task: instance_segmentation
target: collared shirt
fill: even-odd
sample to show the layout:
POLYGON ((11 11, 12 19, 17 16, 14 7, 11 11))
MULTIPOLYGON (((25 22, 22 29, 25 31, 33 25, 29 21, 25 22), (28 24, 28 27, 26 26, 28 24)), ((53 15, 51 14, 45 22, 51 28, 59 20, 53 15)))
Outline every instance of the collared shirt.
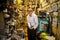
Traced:
POLYGON ((30 17, 28 14, 27 18, 28 26, 30 29, 32 25, 35 30, 38 26, 38 18, 36 14, 32 13, 32 15, 30 17))

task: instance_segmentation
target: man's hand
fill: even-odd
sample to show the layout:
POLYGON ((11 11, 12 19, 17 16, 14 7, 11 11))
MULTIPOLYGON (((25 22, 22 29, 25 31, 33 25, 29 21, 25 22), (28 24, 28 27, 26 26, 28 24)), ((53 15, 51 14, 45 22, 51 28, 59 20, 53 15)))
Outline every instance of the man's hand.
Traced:
POLYGON ((34 29, 32 25, 30 29, 32 29, 30 30, 34 29))
POLYGON ((31 30, 35 28, 30 28, 31 30))

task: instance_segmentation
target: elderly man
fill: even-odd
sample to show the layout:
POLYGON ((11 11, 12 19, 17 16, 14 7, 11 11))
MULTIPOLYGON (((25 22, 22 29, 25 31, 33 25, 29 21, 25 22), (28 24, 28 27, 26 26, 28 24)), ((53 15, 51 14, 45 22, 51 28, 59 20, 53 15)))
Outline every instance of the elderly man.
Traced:
POLYGON ((27 10, 29 11, 27 18, 28 26, 28 40, 36 40, 36 31, 38 24, 38 18, 36 14, 33 13, 35 12, 31 9, 27 10))

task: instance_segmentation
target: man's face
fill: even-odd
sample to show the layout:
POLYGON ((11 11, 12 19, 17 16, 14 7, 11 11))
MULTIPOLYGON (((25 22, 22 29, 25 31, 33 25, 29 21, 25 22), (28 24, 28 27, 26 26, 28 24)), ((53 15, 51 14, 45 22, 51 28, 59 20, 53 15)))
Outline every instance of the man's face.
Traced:
POLYGON ((29 15, 31 16, 33 12, 33 10, 31 8, 29 11, 29 15))

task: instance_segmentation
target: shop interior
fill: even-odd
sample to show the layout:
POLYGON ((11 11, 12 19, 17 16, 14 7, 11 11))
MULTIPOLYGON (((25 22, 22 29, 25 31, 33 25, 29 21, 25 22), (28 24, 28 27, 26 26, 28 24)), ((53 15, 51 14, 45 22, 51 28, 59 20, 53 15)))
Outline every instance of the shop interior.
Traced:
MULTIPOLYGON (((36 36, 44 38, 42 40, 60 40, 60 0, 0 0, 0 40, 11 40, 12 38, 15 38, 14 40, 17 39, 17 40, 28 40, 28 34, 27 34, 27 30, 28 30, 28 24, 27 24, 27 19, 26 18, 28 14, 28 9, 31 8, 34 10, 35 13, 38 16, 38 20, 39 22, 38 22, 39 23, 38 30, 37 31, 40 31, 40 26, 44 26, 44 29, 46 31, 46 28, 45 28, 47 26, 51 27, 47 29, 48 32, 48 34, 47 33, 44 33, 44 34, 40 35, 39 34, 36 36), (44 18, 41 15, 43 15, 44 16, 44 18), (40 23, 40 21, 42 21, 42 23, 40 23), (43 14, 45 12, 46 14, 43 14), (45 22, 44 20, 46 20, 45 22), (51 29, 50 31, 49 29, 51 29), (46 38, 47 35, 47 38, 46 38), (50 20, 52 20, 50 21, 50 20), (42 35, 44 35, 42 36, 42 35), (42 18, 41 17, 42 17, 42 18), (50 19, 51 18, 51 19, 50 19), (41 20, 40 20, 41 19, 41 20), (49 31, 48 31, 49 30, 49 31)), ((38 38, 37 40, 39 40, 38 38)), ((32 40, 32 39, 31 39, 32 40)))

